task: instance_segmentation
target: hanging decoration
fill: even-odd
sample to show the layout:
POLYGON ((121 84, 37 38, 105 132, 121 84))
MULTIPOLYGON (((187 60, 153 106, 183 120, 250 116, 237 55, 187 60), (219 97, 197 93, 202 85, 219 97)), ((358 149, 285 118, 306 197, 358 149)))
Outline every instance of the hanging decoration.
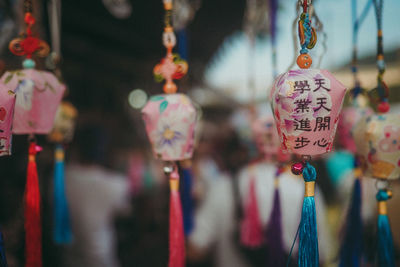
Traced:
POLYGON ((378 204, 378 230, 377 234, 378 238, 377 251, 377 265, 384 267, 395 266, 393 243, 391 230, 387 212, 387 201, 392 197, 392 193, 390 189, 390 180, 392 180, 400 178, 400 148, 398 144, 400 141, 400 114, 389 114, 390 106, 388 100, 389 94, 389 90, 383 79, 385 68, 383 45, 382 16, 383 4, 383 0, 373 0, 373 4, 375 11, 377 26, 377 69, 378 67, 377 87, 369 92, 371 102, 376 105, 377 114, 370 115, 362 118, 355 128, 354 133, 357 148, 362 163, 365 168, 365 176, 376 178, 378 192, 376 196, 378 204))
POLYGON ((16 99, 15 93, 2 84, 0 84, 0 156, 11 155, 12 131, 12 124, 13 120, 14 110, 16 99))
POLYGON ((360 266, 362 261, 363 251, 363 224, 361 216, 362 198, 362 186, 361 186, 363 174, 361 163, 357 155, 357 148, 352 133, 356 123, 360 121, 362 117, 372 115, 373 111, 366 106, 366 90, 362 88, 358 74, 358 33, 361 26, 367 15, 372 4, 372 0, 368 0, 359 16, 357 13, 357 0, 351 0, 352 12, 352 29, 353 27, 352 46, 353 44, 351 70, 353 74, 354 87, 349 91, 351 106, 344 108, 341 114, 338 129, 339 141, 343 148, 354 155, 353 171, 354 181, 350 205, 344 227, 344 235, 340 250, 340 266, 360 266))
POLYGON ((291 70, 281 75, 276 79, 271 92, 272 107, 283 151, 302 155, 302 161, 292 165, 293 174, 302 174, 305 182, 305 194, 299 230, 299 256, 298 263, 299 267, 319 266, 319 259, 314 191, 316 176, 316 169, 310 164, 311 156, 326 153, 331 151, 341 108, 346 88, 326 70, 310 69, 313 60, 307 51, 316 45, 317 38, 314 28, 312 27, 309 13, 311 1, 303 0, 302 5, 303 9, 298 24, 298 30, 301 48, 297 61, 300 70, 291 70))
POLYGON ((179 58, 179 55, 173 54, 172 51, 176 43, 176 39, 171 22, 171 17, 173 6, 171 0, 164 0, 165 18, 165 24, 163 36, 163 43, 167 50, 167 55, 154 69, 154 73, 156 80, 161 81, 166 80, 163 88, 165 94, 152 96, 142 110, 142 114, 147 134, 151 144, 154 156, 159 159, 165 162, 164 172, 169 177, 170 187, 170 212, 169 235, 169 261, 168 266, 173 267, 181 267, 185 266, 185 256, 184 229, 182 213, 182 206, 179 191, 179 183, 180 181, 178 168, 176 162, 190 159, 193 153, 194 147, 194 136, 197 117, 195 108, 190 99, 184 94, 176 93, 177 87, 173 80, 182 78, 187 73, 188 67, 187 63, 179 58))
POLYGON ((62 102, 59 106, 55 117, 53 129, 48 136, 48 141, 55 143, 54 162, 55 160, 54 173, 54 189, 53 196, 54 194, 53 210, 54 222, 53 239, 56 244, 69 244, 72 240, 72 232, 70 222, 69 212, 67 199, 65 193, 64 161, 65 155, 64 145, 72 141, 77 117, 77 110, 70 102, 62 102))
MULTIPOLYGON (((14 110, 16 99, 15 94, 6 87, 0 83, 0 156, 6 156, 11 155, 12 132, 11 132, 14 110)), ((0 267, 7 267, 7 263, 3 239, 3 235, 0 231, 0 267)))
MULTIPOLYGON (((53 201, 53 216, 54 220, 53 239, 56 244, 69 244, 72 240, 72 234, 67 199, 65 194, 64 167, 65 150, 66 144, 70 143, 73 137, 77 115, 77 110, 70 102, 63 101, 58 107, 53 124, 53 128, 46 138, 50 141, 55 144, 54 161, 53 201)), ((48 4, 52 51, 47 58, 47 67, 53 70, 57 76, 61 81, 62 75, 60 67, 61 55, 61 35, 60 31, 61 27, 61 4, 60 0, 50 0, 48 4)))
POLYGON ((26 31, 18 38, 11 41, 9 47, 11 52, 18 56, 25 56, 23 63, 24 69, 20 70, 6 72, 1 78, 0 82, 10 90, 16 94, 16 100, 13 123, 13 133, 18 134, 29 134, 29 154, 27 174, 27 180, 24 197, 25 207, 25 262, 25 267, 42 267, 42 261, 40 196, 38 176, 36 165, 36 155, 41 149, 36 143, 34 134, 46 134, 51 131, 57 107, 63 95, 65 88, 54 75, 48 72, 35 70, 35 65, 34 56, 45 57, 49 52, 49 46, 43 41, 34 36, 32 30, 36 20, 32 14, 32 4, 31 0, 25 0, 24 3, 25 12, 24 21, 26 25, 26 31))

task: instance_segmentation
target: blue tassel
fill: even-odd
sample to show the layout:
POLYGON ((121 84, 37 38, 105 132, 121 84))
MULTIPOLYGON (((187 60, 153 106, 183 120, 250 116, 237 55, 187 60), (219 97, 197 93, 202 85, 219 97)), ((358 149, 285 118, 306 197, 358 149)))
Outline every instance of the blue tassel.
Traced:
POLYGON ((185 27, 177 32, 177 36, 178 42, 177 41, 178 49, 178 53, 182 59, 187 60, 188 60, 188 50, 187 33, 185 29, 185 27))
POLYGON ((54 181, 54 234, 53 239, 56 244, 69 244, 72 240, 72 234, 69 215, 68 205, 65 193, 64 172, 64 150, 61 144, 57 144, 55 151, 55 158, 54 181))
POLYGON ((347 221, 345 230, 345 234, 341 248, 340 255, 340 267, 356 267, 360 266, 360 262, 362 254, 362 234, 363 224, 361 218, 361 184, 360 179, 358 176, 355 180, 353 190, 352 199, 347 217, 347 221))
POLYGON ((378 220, 378 267, 395 267, 394 250, 393 245, 392 234, 390 225, 387 213, 386 201, 391 197, 391 192, 384 189, 380 189, 377 194, 376 198, 378 202, 378 213, 379 211, 378 220))
POLYGON ((184 230, 185 236, 188 236, 192 231, 194 226, 193 209, 192 187, 193 179, 193 175, 191 167, 182 167, 181 172, 182 170, 182 183, 181 198, 183 213, 184 230))
POLYGON ((317 267, 319 264, 318 241, 317 235, 316 212, 315 208, 314 191, 314 184, 309 182, 315 182, 316 178, 316 169, 307 162, 303 171, 303 177, 306 184, 305 197, 304 197, 301 220, 299 230, 299 250, 298 267, 317 267))
POLYGON ((4 243, 3 235, 0 231, 0 267, 6 267, 8 266, 6 258, 4 243))

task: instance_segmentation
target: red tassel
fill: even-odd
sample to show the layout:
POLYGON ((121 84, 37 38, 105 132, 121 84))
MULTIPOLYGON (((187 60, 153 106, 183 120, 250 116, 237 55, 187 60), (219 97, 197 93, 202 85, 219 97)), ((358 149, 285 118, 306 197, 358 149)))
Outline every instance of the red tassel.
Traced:
POLYGON ((25 252, 26 258, 25 267, 41 267, 42 265, 41 223, 40 206, 40 195, 38 177, 35 157, 37 152, 42 149, 33 142, 31 142, 29 149, 29 156, 27 172, 27 181, 24 195, 25 207, 24 213, 25 217, 25 252))
POLYGON ((169 267, 185 267, 185 249, 184 236, 183 221, 181 201, 179 191, 179 173, 175 169, 170 176, 170 206, 169 229, 169 267))
POLYGON ((245 208, 245 212, 244 217, 241 223, 241 241, 242 245, 252 248, 258 247, 262 245, 263 239, 263 232, 259 213, 256 195, 255 183, 255 179, 256 178, 252 177, 250 182, 249 193, 245 208))

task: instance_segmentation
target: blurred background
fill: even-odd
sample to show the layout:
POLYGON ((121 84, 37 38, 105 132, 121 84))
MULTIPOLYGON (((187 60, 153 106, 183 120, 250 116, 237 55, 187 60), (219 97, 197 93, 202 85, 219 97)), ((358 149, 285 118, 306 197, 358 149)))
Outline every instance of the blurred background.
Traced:
MULTIPOLYGON (((74 141, 66 147, 67 176, 66 181, 73 231, 83 237, 81 245, 55 245, 52 239, 52 193, 53 147, 44 136, 38 136, 38 141, 44 148, 37 158, 42 199, 43 251, 44 266, 166 266, 168 257, 168 191, 167 180, 162 171, 163 164, 153 158, 142 120, 140 110, 151 95, 162 93, 162 84, 154 81, 153 68, 166 54, 162 39, 164 13, 162 0, 85 0, 44 1, 34 0, 34 15, 37 19, 35 31, 51 45, 54 32, 59 33, 60 59, 57 68, 43 58, 38 61, 39 68, 59 72, 68 89, 66 97, 79 111, 74 141), (56 3, 59 7, 60 28, 55 30, 50 5, 56 3), (99 169, 82 169, 85 162, 99 169), (84 184, 85 179, 94 182, 84 184), (69 179, 68 175, 80 178, 69 179)), ((186 19, 179 26, 176 32, 178 43, 175 49, 189 64, 188 74, 177 83, 180 92, 188 94, 201 110, 201 120, 198 132, 198 141, 193 160, 194 179, 193 192, 195 214, 201 211, 211 187, 220 188, 222 193, 231 184, 219 181, 238 179, 240 170, 259 156, 256 145, 249 132, 248 111, 251 106, 257 104, 268 108, 267 95, 274 79, 272 65, 270 33, 268 29, 255 36, 253 43, 248 37, 246 13, 250 5, 260 5, 259 9, 268 12, 268 1, 224 0, 176 0, 175 5, 186 19)), ((0 158, 0 219, 10 266, 24 266, 23 194, 25 185, 28 143, 26 136, 13 136, 13 156, 0 158)), ((351 2, 347 0, 321 0, 312 2, 323 28, 312 54, 316 65, 329 70, 348 88, 354 87, 351 70, 352 36, 351 2)), ((390 101, 394 110, 399 110, 397 106, 400 99, 400 0, 388 0, 384 2, 383 19, 384 47, 386 66, 385 80, 390 89, 390 101)), ((318 178, 325 205, 325 228, 331 237, 324 261, 325 266, 338 266, 338 234, 344 211, 343 194, 348 195, 350 184, 341 187, 323 169, 318 178)), ((23 30, 23 0, 0 0, 0 72, 20 68, 21 60, 8 51, 8 42, 23 30)), ((203 240, 193 237, 193 242, 187 242, 188 266, 252 266, 244 255, 243 264, 229 265, 230 254, 218 255, 218 246, 236 247, 230 250, 237 254, 241 253, 234 235, 238 224, 232 223, 231 239, 223 242, 216 237, 203 240)), ((293 46, 292 21, 298 17, 295 0, 278 0, 276 46, 278 73, 286 71, 298 53, 293 46)), ((362 86, 369 90, 376 86, 376 21, 372 7, 358 33, 359 76, 362 86)), ((397 211, 400 206, 400 189, 398 181, 393 181, 394 198, 388 204, 397 255, 400 258, 400 215, 397 211)), ((234 203, 221 209, 233 209, 235 198, 230 196, 212 201, 234 203)), ((215 231, 206 227, 201 234, 196 232, 196 222, 193 233, 206 236, 215 231)), ((366 237, 366 246, 373 247, 375 236, 366 237)), ((375 231, 372 217, 366 227, 371 233, 375 231)), ((372 264, 374 253, 370 252, 366 261, 372 264)), ((359 11, 367 1, 359 0, 359 11)))

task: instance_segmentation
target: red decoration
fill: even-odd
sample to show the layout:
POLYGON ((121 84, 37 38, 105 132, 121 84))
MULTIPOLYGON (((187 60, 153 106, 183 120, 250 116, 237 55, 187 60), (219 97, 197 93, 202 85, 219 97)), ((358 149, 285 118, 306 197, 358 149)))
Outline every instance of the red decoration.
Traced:
POLYGON ((169 260, 168 267, 185 267, 185 245, 183 225, 183 219, 182 208, 179 190, 179 175, 176 169, 170 174, 170 202, 169 225, 169 260))
POLYGON ((40 199, 40 194, 37 170, 36 159, 35 159, 37 152, 41 151, 41 147, 37 146, 35 142, 31 142, 29 148, 29 155, 27 173, 27 179, 24 197, 24 202, 25 206, 24 208, 25 222, 24 224, 25 228, 25 252, 26 258, 25 267, 42 267, 42 249, 41 245, 42 233, 41 222, 40 199))
POLYGON ((24 56, 24 55, 28 58, 32 58, 32 55, 36 55, 42 57, 44 57, 48 55, 50 49, 47 43, 42 40, 32 36, 32 28, 35 23, 35 20, 31 13, 26 13, 24 21, 27 25, 26 32, 22 37, 14 39, 10 42, 9 47, 10 51, 14 54, 18 56, 24 56))
POLYGON ((386 113, 390 110, 390 106, 388 102, 387 101, 383 101, 379 103, 377 108, 380 113, 386 113))

